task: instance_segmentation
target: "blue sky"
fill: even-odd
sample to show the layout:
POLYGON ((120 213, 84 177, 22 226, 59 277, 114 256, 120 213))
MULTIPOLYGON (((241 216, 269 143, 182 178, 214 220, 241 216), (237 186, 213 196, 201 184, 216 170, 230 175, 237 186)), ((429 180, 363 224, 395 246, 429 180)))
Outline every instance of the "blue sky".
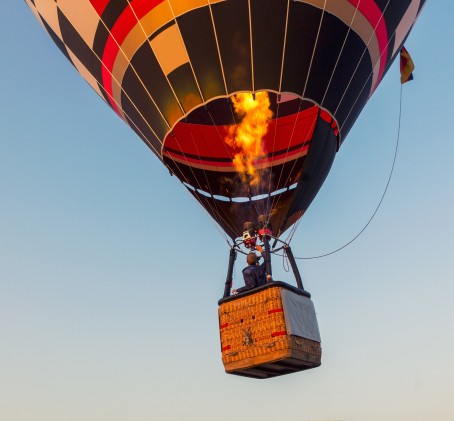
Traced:
MULTIPOLYGON (((428 2, 406 44, 416 64, 415 81, 404 86, 400 144, 394 176, 382 206, 368 229, 351 246, 327 258, 299 262, 306 288, 313 294, 322 337, 323 363, 319 369, 264 381, 256 381, 223 374, 217 322, 217 300, 222 294, 228 255, 228 246, 199 207, 127 126, 91 91, 42 30, 24 2, 8 1, 3 7, 3 22, 0 28, 2 63, 0 67, 0 419, 9 421, 200 420, 274 420, 278 419, 372 421, 452 420, 453 351, 454 207, 454 143, 451 135, 454 89, 451 81, 454 2, 428 2)), ((325 185, 304 218, 292 244, 296 256, 310 256, 329 252, 350 240, 367 222, 382 194, 392 162, 397 134, 400 90, 398 67, 393 65, 341 148, 325 185)), ((291 281, 278 260, 273 265, 280 279, 291 281)), ((241 260, 234 272, 240 287, 241 260)))

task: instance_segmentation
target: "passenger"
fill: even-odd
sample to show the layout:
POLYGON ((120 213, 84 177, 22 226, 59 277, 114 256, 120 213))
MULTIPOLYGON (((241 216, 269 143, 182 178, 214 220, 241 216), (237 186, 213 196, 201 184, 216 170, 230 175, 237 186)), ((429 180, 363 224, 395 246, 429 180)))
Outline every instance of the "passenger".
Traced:
POLYGON ((258 256, 252 252, 247 255, 247 266, 242 270, 245 286, 232 291, 233 294, 244 292, 257 287, 263 285, 267 282, 267 279, 271 279, 270 275, 267 278, 265 271, 265 261, 260 265, 258 265, 258 256))

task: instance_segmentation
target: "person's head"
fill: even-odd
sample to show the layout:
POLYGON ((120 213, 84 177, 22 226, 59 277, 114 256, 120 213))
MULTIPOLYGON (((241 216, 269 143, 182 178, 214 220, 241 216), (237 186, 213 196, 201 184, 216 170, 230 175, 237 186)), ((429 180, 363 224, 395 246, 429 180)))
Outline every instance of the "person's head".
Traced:
POLYGON ((247 264, 251 266, 255 266, 257 263, 257 257, 255 253, 252 252, 247 255, 247 264))

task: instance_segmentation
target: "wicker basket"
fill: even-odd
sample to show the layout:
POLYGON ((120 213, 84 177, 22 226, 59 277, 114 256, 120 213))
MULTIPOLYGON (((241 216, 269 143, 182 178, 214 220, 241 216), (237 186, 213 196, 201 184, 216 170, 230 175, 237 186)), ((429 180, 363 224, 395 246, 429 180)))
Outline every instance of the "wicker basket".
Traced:
POLYGON ((320 342, 294 335, 288 333, 282 290, 286 289, 293 294, 309 294, 281 282, 275 282, 240 295, 230 297, 220 301, 219 312, 219 319, 222 359, 226 372, 239 375, 257 378, 267 378, 317 367, 321 364, 321 349, 320 342))

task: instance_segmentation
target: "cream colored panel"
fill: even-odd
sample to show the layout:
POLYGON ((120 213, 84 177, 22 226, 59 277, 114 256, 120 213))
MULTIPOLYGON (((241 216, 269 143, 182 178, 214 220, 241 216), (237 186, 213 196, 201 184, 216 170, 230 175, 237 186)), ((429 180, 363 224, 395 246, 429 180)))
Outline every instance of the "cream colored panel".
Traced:
POLYGON ((58 6, 63 13, 75 28, 87 44, 92 47, 96 30, 100 21, 99 17, 89 0, 58 0, 58 6))
POLYGON ((180 66, 190 61, 182 38, 177 25, 173 25, 165 30, 153 39, 150 43, 164 73, 167 75, 180 66))
POLYGON ((60 39, 62 39, 61 33, 59 25, 57 10, 57 5, 54 0, 35 0, 35 6, 39 13, 60 39))
MULTIPOLYGON (((117 79, 121 83, 130 61, 136 52, 148 38, 160 28, 170 22, 174 20, 174 16, 170 7, 170 5, 167 1, 159 4, 143 17, 140 21, 129 33, 121 45, 121 50, 118 55, 113 68, 113 74, 117 79), (126 56, 127 60, 123 60, 126 56)), ((195 6, 190 2, 178 0, 178 4, 179 10, 182 14, 192 10, 190 6, 195 6)), ((118 102, 121 92, 119 86, 114 84, 113 89, 113 95, 118 102)), ((207 5, 209 0, 197 0, 200 4, 207 5)), ((217 3, 224 0, 212 0, 208 3, 217 3)), ((172 4, 175 4, 175 0, 172 0, 172 4)))
POLYGON ((92 75, 86 68, 72 52, 68 49, 68 53, 73 63, 77 70, 81 75, 87 82, 98 94, 103 100, 105 100, 99 88, 98 84, 96 80, 92 75))
POLYGON ((45 27, 38 12, 37 13, 36 7, 32 4, 30 0, 25 0, 27 4, 38 21, 45 30, 45 27))
POLYGON ((135 25, 135 26, 128 34, 121 46, 121 49, 124 55, 130 60, 134 55, 139 48, 148 40, 149 36, 145 31, 145 29, 141 21, 140 23, 135 25))
POLYGON ((420 4, 420 0, 413 0, 402 19, 396 29, 395 36, 395 42, 393 50, 393 56, 394 56, 411 28, 417 16, 420 4))

